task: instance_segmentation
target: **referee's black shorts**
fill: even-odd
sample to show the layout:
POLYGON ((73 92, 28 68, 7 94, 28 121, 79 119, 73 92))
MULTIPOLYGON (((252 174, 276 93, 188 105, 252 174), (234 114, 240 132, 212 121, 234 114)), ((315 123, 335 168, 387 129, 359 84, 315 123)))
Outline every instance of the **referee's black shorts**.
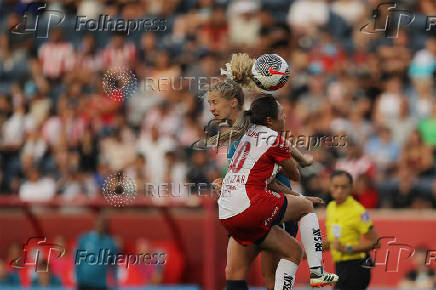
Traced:
POLYGON ((334 288, 334 289, 347 290, 362 290, 367 288, 370 282, 371 274, 369 268, 365 268, 361 266, 365 261, 360 259, 358 260, 350 260, 336 263, 336 274, 339 276, 339 280, 334 288))

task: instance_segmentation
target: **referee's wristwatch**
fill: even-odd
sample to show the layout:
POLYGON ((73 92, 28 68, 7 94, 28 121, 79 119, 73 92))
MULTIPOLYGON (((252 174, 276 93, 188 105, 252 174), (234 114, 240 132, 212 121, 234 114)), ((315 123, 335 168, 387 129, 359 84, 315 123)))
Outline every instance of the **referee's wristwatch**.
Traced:
POLYGON ((347 254, 352 254, 353 252, 353 247, 351 246, 346 246, 345 249, 347 254))

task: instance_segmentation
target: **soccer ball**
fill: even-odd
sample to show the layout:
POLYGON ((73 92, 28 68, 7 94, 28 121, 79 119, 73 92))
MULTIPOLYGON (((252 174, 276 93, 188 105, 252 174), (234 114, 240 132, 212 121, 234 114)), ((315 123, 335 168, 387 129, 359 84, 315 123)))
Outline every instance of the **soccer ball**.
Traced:
POLYGON ((258 87, 265 90, 269 91, 273 91, 278 89, 284 86, 288 80, 290 72, 289 67, 287 63, 283 58, 276 54, 264 54, 256 59, 252 67, 252 76, 253 80, 258 87))

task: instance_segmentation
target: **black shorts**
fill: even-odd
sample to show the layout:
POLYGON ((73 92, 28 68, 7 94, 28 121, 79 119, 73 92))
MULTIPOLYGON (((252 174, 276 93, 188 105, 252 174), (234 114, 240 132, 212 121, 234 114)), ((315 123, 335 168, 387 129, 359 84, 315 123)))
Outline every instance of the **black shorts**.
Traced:
POLYGON ((363 290, 367 288, 370 282, 371 274, 369 268, 361 267, 365 260, 359 260, 352 260, 340 262, 336 263, 336 273, 339 277, 339 280, 334 288, 334 289, 349 290, 363 290))
POLYGON ((287 232, 293 237, 295 238, 298 232, 298 221, 291 221, 283 223, 283 227, 285 230, 287 232))

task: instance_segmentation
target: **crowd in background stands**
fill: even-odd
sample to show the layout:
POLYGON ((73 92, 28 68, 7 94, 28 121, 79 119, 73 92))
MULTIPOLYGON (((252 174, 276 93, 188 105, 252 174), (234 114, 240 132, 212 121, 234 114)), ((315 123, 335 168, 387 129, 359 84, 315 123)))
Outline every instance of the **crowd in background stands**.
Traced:
MULTIPOLYGON (((435 95, 436 45, 435 30, 428 32, 423 27, 427 15, 436 15, 436 3, 432 0, 409 0, 402 3, 415 13, 415 21, 408 26, 401 26, 397 38, 388 38, 382 33, 367 34, 360 31, 361 26, 373 20, 370 16, 378 1, 346 0, 329 1, 317 0, 164 0, 118 1, 88 0, 49 1, 46 8, 61 11, 67 16, 62 24, 50 30, 49 39, 11 33, 9 29, 21 22, 23 13, 30 10, 25 4, 9 0, 0 2, 0 186, 3 195, 19 195, 24 201, 47 200, 57 195, 66 200, 93 198, 99 194, 105 177, 121 168, 136 181, 138 194, 147 194, 146 184, 161 184, 208 183, 221 176, 226 167, 225 150, 193 151, 190 145, 203 136, 204 126, 211 118, 204 95, 205 87, 197 86, 199 77, 217 77, 232 53, 245 52, 254 57, 267 53, 277 53, 286 59, 291 67, 291 78, 287 85, 274 93, 287 112, 287 128, 296 136, 346 136, 346 146, 334 146, 328 142, 310 149, 317 163, 302 171, 302 184, 294 184, 295 189, 307 195, 320 196, 328 200, 329 173, 336 168, 351 172, 355 180, 355 196, 365 207, 424 208, 436 207, 436 99, 435 95), (127 19, 160 19, 165 28, 158 31, 136 31, 128 35, 106 31, 74 31, 77 15, 97 20, 100 14, 127 19), (113 101, 104 94, 102 80, 104 73, 114 67, 126 68, 135 73, 139 85, 137 91, 122 102, 113 101), (194 78, 190 86, 183 77, 194 78), (170 79, 159 87, 158 80, 170 79)), ((247 93, 245 106, 249 106, 251 96, 247 93)), ((185 190, 175 186, 176 195, 185 190)))

